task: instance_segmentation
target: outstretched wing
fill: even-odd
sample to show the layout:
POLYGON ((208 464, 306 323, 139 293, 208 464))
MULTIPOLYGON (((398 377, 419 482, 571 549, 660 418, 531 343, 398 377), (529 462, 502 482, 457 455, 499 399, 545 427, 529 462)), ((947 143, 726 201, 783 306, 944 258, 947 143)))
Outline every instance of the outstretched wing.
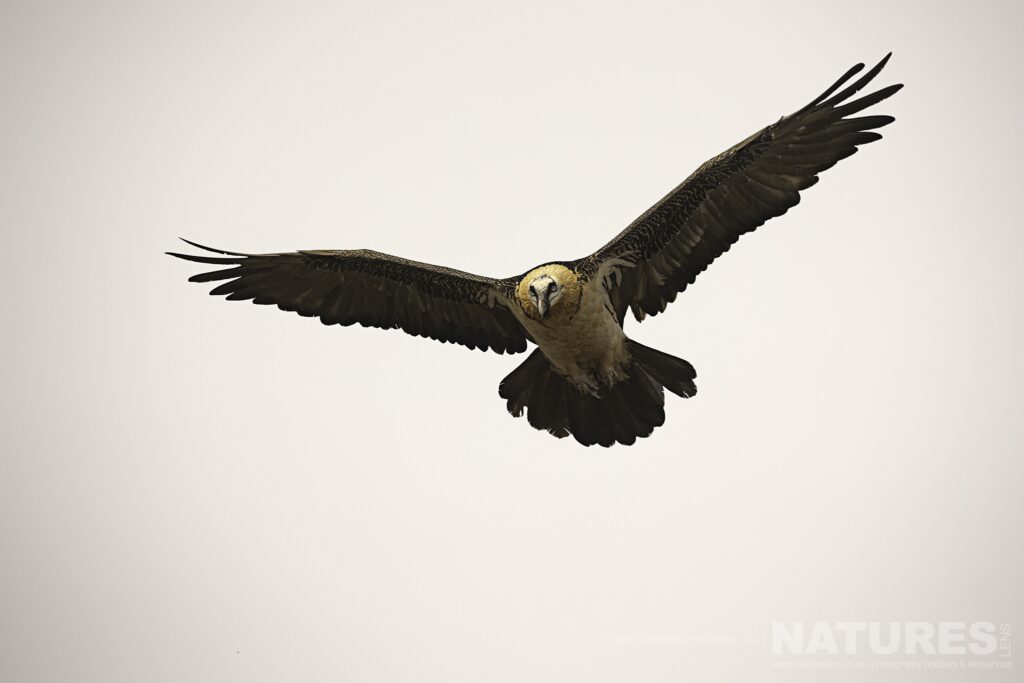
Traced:
POLYGON ((289 253, 249 254, 216 250, 184 240, 192 246, 222 255, 218 257, 167 252, 172 256, 221 268, 189 277, 194 283, 228 280, 211 290, 211 295, 225 295, 228 300, 251 300, 257 304, 271 304, 303 316, 317 317, 326 325, 336 324, 347 326, 353 323, 387 329, 399 328, 411 334, 485 350, 514 353, 526 351, 527 335, 509 308, 508 283, 442 267, 416 262, 369 250, 335 251, 301 251, 289 253))
POLYGON ((851 101, 846 101, 876 77, 892 54, 839 93, 835 92, 865 67, 859 63, 820 96, 800 110, 763 129, 722 154, 710 160, 601 249, 576 263, 576 269, 587 277, 602 277, 620 322, 630 307, 638 320, 663 311, 714 260, 742 236, 800 202, 799 192, 817 183, 817 175, 857 151, 858 146, 882 138, 873 130, 891 123, 894 117, 882 115, 849 118, 897 92, 903 85, 893 85, 851 101))

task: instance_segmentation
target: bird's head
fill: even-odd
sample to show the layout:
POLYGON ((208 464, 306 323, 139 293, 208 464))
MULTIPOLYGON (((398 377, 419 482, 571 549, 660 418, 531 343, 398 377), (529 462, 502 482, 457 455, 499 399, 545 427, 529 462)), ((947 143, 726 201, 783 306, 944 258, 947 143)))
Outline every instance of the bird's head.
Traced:
POLYGON ((534 307, 541 318, 545 316, 552 305, 556 303, 561 296, 564 290, 551 276, 545 274, 535 278, 531 281, 528 287, 528 294, 534 307))
POLYGON ((521 280, 518 290, 520 303, 529 316, 536 319, 542 319, 566 313, 574 313, 579 304, 579 279, 573 271, 559 264, 549 264, 533 270, 521 280))

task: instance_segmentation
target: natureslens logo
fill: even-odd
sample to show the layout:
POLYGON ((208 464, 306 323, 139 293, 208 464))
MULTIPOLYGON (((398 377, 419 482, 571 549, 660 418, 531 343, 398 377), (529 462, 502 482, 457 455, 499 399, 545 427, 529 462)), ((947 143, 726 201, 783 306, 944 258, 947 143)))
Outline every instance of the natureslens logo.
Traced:
POLYGON ((1012 627, 1010 623, 987 621, 845 621, 787 622, 777 621, 731 632, 694 632, 603 635, 598 640, 606 647, 629 648, 677 647, 700 652, 719 650, 731 658, 752 658, 775 668, 831 670, 883 670, 904 671, 964 669, 975 670, 1012 670, 1012 627))
POLYGON ((924 621, 890 622, 843 621, 839 622, 772 622, 769 634, 769 652, 782 663, 798 667, 800 661, 821 663, 857 660, 863 663, 869 661, 875 666, 890 666, 896 662, 910 660, 918 666, 949 668, 1011 668, 1012 644, 1012 627, 1009 623, 997 624, 983 621, 971 622, 932 622, 924 621))
POLYGON ((869 655, 884 656, 950 655, 961 656, 967 655, 988 656, 996 654, 1002 647, 1010 655, 1010 624, 998 626, 990 622, 845 622, 787 623, 775 622, 771 628, 771 653, 778 655, 869 655))

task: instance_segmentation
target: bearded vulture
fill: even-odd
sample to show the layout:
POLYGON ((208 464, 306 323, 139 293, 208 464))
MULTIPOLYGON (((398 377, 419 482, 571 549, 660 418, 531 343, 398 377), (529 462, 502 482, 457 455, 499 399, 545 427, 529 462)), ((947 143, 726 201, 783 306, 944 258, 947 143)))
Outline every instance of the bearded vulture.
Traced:
POLYGON ((494 279, 368 250, 318 250, 258 255, 216 250, 185 240, 188 244, 219 256, 167 252, 173 256, 218 268, 189 277, 192 282, 224 281, 209 292, 233 300, 248 300, 319 319, 324 324, 373 326, 501 353, 525 352, 530 341, 538 347, 500 383, 498 392, 515 418, 525 414, 530 425, 560 438, 571 435, 583 445, 631 444, 664 423, 664 388, 684 398, 695 395, 695 372, 690 363, 627 338, 622 328, 628 310, 638 321, 661 312, 741 236, 798 204, 801 191, 817 183, 817 175, 882 136, 874 130, 895 121, 890 115, 855 115, 897 92, 903 85, 892 85, 855 99, 849 99, 875 78, 889 59, 889 54, 852 84, 845 85, 865 67, 858 63, 810 104, 759 131, 707 162, 598 251, 579 260, 547 262, 513 278, 494 279))

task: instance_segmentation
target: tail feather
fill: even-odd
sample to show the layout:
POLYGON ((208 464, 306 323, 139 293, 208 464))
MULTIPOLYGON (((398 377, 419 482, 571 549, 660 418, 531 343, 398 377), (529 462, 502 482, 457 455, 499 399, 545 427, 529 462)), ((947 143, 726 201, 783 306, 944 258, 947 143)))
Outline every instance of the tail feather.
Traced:
POLYGON ((570 431, 576 440, 588 446, 595 444, 609 445, 612 441, 609 429, 607 434, 605 420, 599 415, 600 407, 594 398, 588 395, 581 393, 568 402, 568 412, 570 431))
POLYGON ((569 431, 562 429, 568 422, 565 406, 564 393, 559 390, 558 383, 562 379, 550 371, 543 374, 534 386, 533 399, 528 410, 527 419, 532 426, 538 429, 546 429, 560 437, 567 436, 569 431))
POLYGON ((520 418, 524 411, 530 425, 560 438, 570 435, 584 445, 610 446, 616 443, 630 445, 640 438, 648 436, 665 421, 663 387, 683 397, 695 395, 695 371, 688 362, 631 341, 627 341, 632 360, 627 370, 627 378, 607 388, 598 397, 579 391, 570 381, 554 370, 539 348, 499 384, 499 395, 506 400, 509 413, 520 418))
POLYGON ((503 398, 508 398, 508 410, 515 417, 521 417, 524 409, 529 403, 534 389, 539 380, 550 374, 550 365, 538 349, 529 356, 526 361, 519 366, 500 383, 499 392, 503 398))
POLYGON ((692 365, 684 360, 641 344, 632 340, 627 340, 627 344, 634 361, 642 366, 654 380, 670 391, 684 398, 688 398, 696 394, 696 386, 694 382, 696 373, 692 365))
POLYGON ((606 418, 614 442, 630 445, 635 442, 639 427, 633 414, 620 392, 609 392, 605 398, 599 401, 606 414, 606 418))
POLYGON ((499 395, 507 400, 507 410, 515 417, 521 417, 526 408, 528 424, 540 430, 545 430, 559 438, 570 435, 569 422, 565 399, 568 382, 554 372, 550 364, 539 349, 535 349, 528 358, 502 381, 499 386, 499 395))

